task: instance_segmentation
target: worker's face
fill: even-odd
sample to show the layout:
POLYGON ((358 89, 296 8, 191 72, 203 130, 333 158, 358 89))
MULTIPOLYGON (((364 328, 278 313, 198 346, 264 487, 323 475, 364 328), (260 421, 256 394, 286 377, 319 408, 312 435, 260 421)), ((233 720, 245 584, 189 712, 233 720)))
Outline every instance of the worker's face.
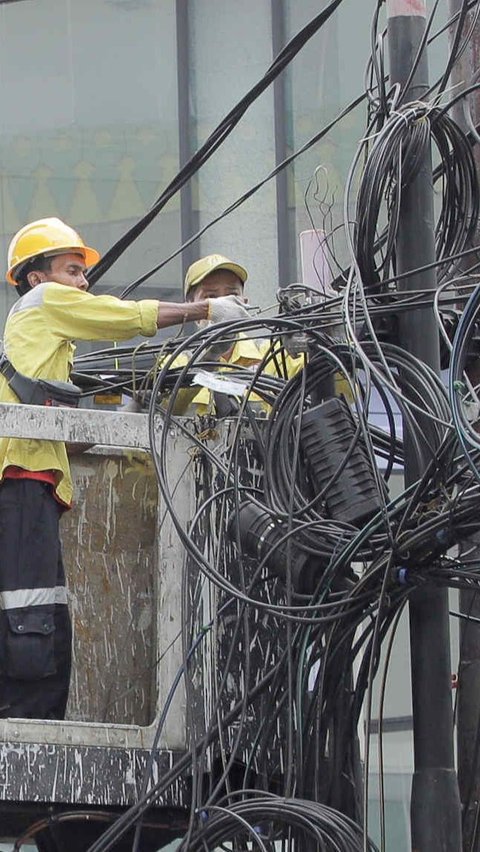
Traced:
POLYGON ((85 277, 86 265, 82 255, 73 252, 71 253, 57 255, 51 258, 49 271, 36 271, 29 273, 28 278, 30 286, 34 287, 38 284, 48 281, 55 282, 70 287, 82 290, 88 290, 88 282, 85 277))
POLYGON ((196 287, 193 294, 192 301, 196 302, 210 298, 216 298, 231 295, 235 295, 243 298, 243 284, 236 274, 229 270, 223 269, 219 269, 208 274, 196 287))

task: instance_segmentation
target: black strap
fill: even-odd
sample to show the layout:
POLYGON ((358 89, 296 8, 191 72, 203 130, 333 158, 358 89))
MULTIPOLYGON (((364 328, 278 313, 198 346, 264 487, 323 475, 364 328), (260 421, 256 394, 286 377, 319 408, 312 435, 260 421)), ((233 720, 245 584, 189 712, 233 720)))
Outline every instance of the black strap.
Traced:
POLYGON ((24 375, 15 369, 4 355, 0 358, 0 371, 7 379, 9 386, 22 404, 43 405, 59 405, 71 407, 78 407, 81 394, 81 389, 70 382, 42 379, 34 379, 24 375))
POLYGON ((3 354, 0 359, 0 371, 7 379, 9 381, 12 379, 16 371, 14 367, 3 354))

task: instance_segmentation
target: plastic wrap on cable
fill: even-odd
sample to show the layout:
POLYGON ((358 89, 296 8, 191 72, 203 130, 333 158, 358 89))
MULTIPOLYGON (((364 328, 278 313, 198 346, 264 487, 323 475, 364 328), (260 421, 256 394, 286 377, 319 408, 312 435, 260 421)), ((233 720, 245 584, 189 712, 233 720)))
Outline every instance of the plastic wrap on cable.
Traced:
MULTIPOLYGON (((280 315, 285 316, 297 312, 304 307, 321 301, 317 293, 300 283, 295 283, 282 288, 277 291, 277 297, 280 307, 280 315)), ((281 337, 283 346, 289 355, 294 358, 309 352, 310 339, 305 330, 299 329, 291 332, 285 332, 281 337)))

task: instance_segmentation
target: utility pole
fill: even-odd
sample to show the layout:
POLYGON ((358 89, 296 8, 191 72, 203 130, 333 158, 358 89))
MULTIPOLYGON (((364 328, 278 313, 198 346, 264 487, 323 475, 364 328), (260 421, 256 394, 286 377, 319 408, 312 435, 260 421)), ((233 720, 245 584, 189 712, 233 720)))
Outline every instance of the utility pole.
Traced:
MULTIPOLYGON (((417 852, 461 852, 461 820, 458 784, 454 763, 448 594, 447 589, 428 587, 418 589, 411 595, 409 607, 414 754, 414 770, 411 799, 412 851, 417 852)), ((434 218, 431 150, 421 161, 417 176, 403 192, 396 252, 398 274, 435 262, 434 218)), ((388 43, 390 62, 390 84, 399 83, 403 89, 410 77, 426 29, 426 0, 387 0, 388 43)), ((432 310, 417 308, 400 317, 400 340, 405 349, 439 372, 439 335, 432 310)), ((428 89, 428 62, 425 48, 400 103, 421 101, 428 89)), ((403 278, 402 287, 405 291, 436 288, 436 275, 433 269, 403 278)), ((422 473, 413 453, 407 424, 405 424, 405 476, 407 485, 417 480, 422 473)), ((422 426, 427 442, 429 425, 426 417, 422 426)))
MULTIPOLYGON (((480 717, 480 622, 480 595, 475 591, 464 589, 459 592, 460 611, 472 617, 466 621, 461 620, 459 627, 459 656, 457 710, 457 731, 458 777, 463 815, 463 852, 480 852, 480 827, 478 817, 480 802, 480 769, 478 751, 476 747, 480 717)), ((470 85, 477 70, 480 45, 480 25, 476 23, 468 44, 452 69, 451 82, 455 94, 470 85)), ((480 558, 480 533, 462 543, 462 550, 469 553, 469 558, 480 558)), ((452 117, 464 132, 468 132, 463 99, 455 104, 452 110, 452 117)), ((480 97, 477 90, 467 97, 473 123, 477 126, 480 119, 480 97)), ((449 10, 452 18, 462 10, 463 0, 449 0, 449 10)), ((476 363, 473 368, 476 374, 468 373, 473 385, 477 385, 480 380, 480 368, 476 363)), ((474 149, 477 177, 480 173, 480 152, 477 144, 474 149)), ((471 25, 473 12, 468 12, 463 30, 463 37, 471 25)), ((477 223, 474 245, 478 245, 480 241, 480 228, 477 223)), ((452 48, 456 29, 455 23, 451 30, 452 48)), ((473 262, 469 257, 464 263, 465 269, 473 262)))

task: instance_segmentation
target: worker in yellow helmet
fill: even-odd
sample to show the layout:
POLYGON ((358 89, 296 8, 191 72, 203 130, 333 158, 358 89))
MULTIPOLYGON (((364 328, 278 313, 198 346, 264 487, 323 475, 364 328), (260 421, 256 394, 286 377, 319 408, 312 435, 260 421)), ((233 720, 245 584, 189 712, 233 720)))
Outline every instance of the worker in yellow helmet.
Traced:
MULTIPOLYGON (((223 255, 215 253, 203 257, 191 264, 186 273, 184 285, 185 300, 189 303, 195 305, 201 304, 205 299, 218 300, 228 297, 246 301, 245 289, 248 273, 245 267, 223 255)), ((225 395, 212 392, 209 388, 196 386, 192 389, 183 389, 179 391, 174 408, 175 414, 192 413, 202 415, 206 413, 223 416, 234 412, 225 395)), ((241 334, 234 342, 225 344, 227 348, 218 355, 219 370, 223 362, 242 368, 255 368, 262 362, 266 354, 272 351, 271 341, 254 339, 241 334)), ((304 365, 303 357, 293 358, 284 353, 281 361, 284 371, 282 378, 289 378, 296 374, 304 365)), ((264 373, 271 375, 278 375, 278 367, 281 360, 272 357, 265 364, 264 373)), ((184 354, 174 360, 173 367, 183 367, 190 358, 184 354)), ((263 409, 267 408, 255 394, 251 394, 248 401, 260 404, 263 409)), ((277 343, 275 347, 278 355, 281 346, 277 343)))
MULTIPOLYGON (((71 631, 59 537, 59 517, 72 503, 72 482, 65 443, 38 439, 0 438, 0 671, 0 717, 64 719, 70 679, 71 653, 71 631)), ((85 244, 77 232, 57 218, 45 218, 26 225, 13 237, 8 252, 7 282, 16 288, 20 298, 14 305, 6 321, 3 341, 4 351, 0 366, 0 402, 46 404, 75 404, 76 390, 69 380, 76 340, 126 340, 137 335, 154 336, 158 329, 193 320, 226 321, 248 316, 242 300, 233 295, 218 299, 207 298, 173 304, 156 300, 123 301, 113 296, 88 294, 87 268, 99 261, 99 252, 85 244)))

